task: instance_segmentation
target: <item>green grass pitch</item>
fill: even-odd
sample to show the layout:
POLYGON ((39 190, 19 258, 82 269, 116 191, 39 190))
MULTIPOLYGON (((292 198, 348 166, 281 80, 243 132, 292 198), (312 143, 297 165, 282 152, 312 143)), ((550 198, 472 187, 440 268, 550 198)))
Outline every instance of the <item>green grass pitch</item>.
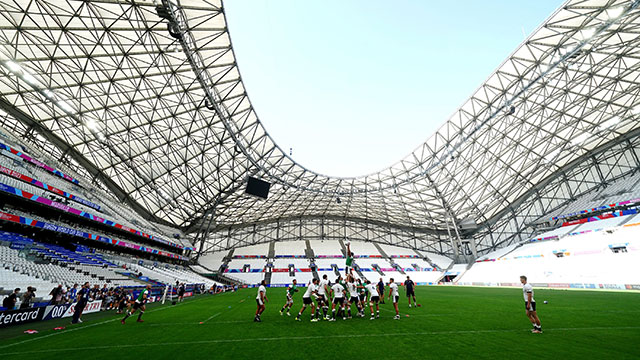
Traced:
MULTIPOLYGON (((521 288, 417 287, 417 295, 421 308, 408 308, 406 297, 402 296, 400 304, 401 320, 393 320, 392 304, 381 305, 381 319, 371 321, 368 316, 344 321, 310 323, 310 309, 305 310, 302 323, 294 321, 294 317, 280 316, 279 311, 285 300, 285 289, 271 287, 267 292, 269 299, 261 323, 253 323, 256 289, 247 289, 234 293, 193 298, 175 306, 151 304, 144 316, 145 323, 136 323, 134 316, 124 325, 119 324, 121 316, 108 312, 85 315, 83 324, 69 325, 68 318, 0 330, 0 353, 7 357, 85 359, 171 358, 220 359, 396 359, 524 358, 587 359, 600 358, 605 359, 640 358, 640 293, 583 291, 534 290, 544 334, 532 334, 525 313, 521 288), (28 335, 21 333, 28 328, 40 330, 38 334, 28 335), (62 324, 67 328, 61 331, 51 330, 62 324)), ((302 293, 296 293, 294 311, 300 310, 302 293)))

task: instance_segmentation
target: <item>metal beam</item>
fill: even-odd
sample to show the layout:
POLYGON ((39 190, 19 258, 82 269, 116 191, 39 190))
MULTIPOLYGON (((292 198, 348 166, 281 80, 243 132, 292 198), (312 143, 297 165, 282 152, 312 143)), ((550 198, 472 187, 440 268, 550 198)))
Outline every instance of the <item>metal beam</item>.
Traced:
POLYGON ((72 158, 91 174, 93 178, 98 179, 120 200, 127 203, 134 210, 146 219, 155 222, 171 226, 175 225, 157 217, 149 212, 128 195, 125 191, 108 176, 106 175, 81 153, 67 143, 61 138, 43 126, 37 121, 21 110, 15 107, 3 97, 0 97, 0 108, 28 127, 36 131, 48 141, 59 149, 63 153, 72 158))

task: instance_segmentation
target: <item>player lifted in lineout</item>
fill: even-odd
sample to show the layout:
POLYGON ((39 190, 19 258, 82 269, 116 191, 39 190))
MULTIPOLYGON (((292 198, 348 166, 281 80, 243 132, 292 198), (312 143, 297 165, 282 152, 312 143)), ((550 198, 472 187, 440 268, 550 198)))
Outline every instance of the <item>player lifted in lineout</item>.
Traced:
POLYGON ((139 309, 140 311, 138 317, 137 322, 143 322, 142 317, 146 308, 145 305, 150 295, 151 291, 151 284, 147 284, 145 289, 142 290, 134 302, 132 310, 126 313, 125 317, 121 321, 122 324, 125 324, 126 319, 134 313, 139 309))
POLYGON ((294 303, 293 298, 294 293, 299 291, 297 288, 297 281, 298 280, 294 279, 291 285, 288 286, 286 296, 286 302, 285 304, 280 311, 280 315, 284 315, 283 314, 286 309, 287 315, 288 316, 290 316, 290 310, 294 303))
POLYGON ((303 296, 303 304, 301 309, 295 320, 300 322, 302 314, 308 305, 311 305, 311 322, 315 322, 319 320, 315 316, 315 306, 312 297, 318 298, 318 284, 319 282, 317 278, 314 278, 308 285, 305 293, 303 296))
POLYGON ((352 275, 353 275, 353 265, 354 255, 351 251, 350 247, 350 243, 348 240, 345 244, 347 248, 346 255, 346 259, 345 276, 352 275))

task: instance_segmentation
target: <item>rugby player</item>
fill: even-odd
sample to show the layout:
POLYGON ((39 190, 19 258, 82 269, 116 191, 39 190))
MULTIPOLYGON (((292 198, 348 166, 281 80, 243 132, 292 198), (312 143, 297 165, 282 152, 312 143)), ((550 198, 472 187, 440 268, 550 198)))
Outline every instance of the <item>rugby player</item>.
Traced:
POLYGON ((355 303, 358 310, 358 314, 362 313, 361 312, 361 308, 359 300, 357 287, 353 276, 349 275, 347 277, 347 288, 350 295, 348 299, 347 306, 348 318, 350 319, 352 318, 351 311, 351 305, 355 303))
POLYGON ((353 263, 354 255, 351 251, 350 246, 350 242, 346 242, 347 251, 346 256, 346 260, 345 275, 352 275, 353 273, 353 263))
POLYGON ((526 314, 533 326, 532 333, 542 333, 541 323, 537 315, 536 308, 536 303, 534 299, 534 294, 532 286, 527 281, 527 277, 523 275, 520 276, 520 280, 523 285, 523 293, 525 302, 526 314))
POLYGON ((368 280, 366 280, 366 287, 369 292, 370 296, 369 302, 370 308, 371 316, 370 320, 374 320, 374 315, 373 306, 375 303, 376 311, 375 318, 379 318, 379 303, 380 297, 384 297, 384 295, 379 293, 379 291, 376 285, 377 284, 372 283, 368 280))
POLYGON ((399 294, 398 291, 398 285, 395 283, 393 278, 390 278, 389 288, 390 288, 389 294, 389 298, 392 299, 394 307, 396 312, 396 317, 395 315, 394 319, 399 320, 400 318, 398 307, 399 294))
POLYGON ((265 288, 266 281, 262 280, 259 287, 256 298, 257 308, 254 320, 254 322, 261 322, 261 318, 260 318, 262 313, 265 309, 265 302, 268 302, 268 299, 266 295, 266 286, 265 288))
POLYGON ((319 320, 315 316, 315 306, 313 301, 312 296, 317 298, 318 286, 319 281, 315 277, 308 285, 305 293, 303 296, 303 304, 301 309, 295 320, 300 322, 302 314, 308 305, 311 305, 311 322, 315 322, 319 320))
POLYGON ((320 318, 319 317, 320 306, 322 307, 323 317, 324 319, 329 320, 330 318, 328 314, 329 304, 328 298, 328 294, 330 289, 329 284, 328 277, 325 273, 319 283, 318 293, 318 297, 317 302, 318 302, 318 306, 316 310, 316 317, 320 318))
POLYGON ((294 303, 293 298, 294 293, 299 291, 297 288, 297 281, 298 280, 294 279, 291 285, 288 286, 286 294, 286 302, 285 304, 280 311, 280 315, 282 316, 286 308, 287 314, 289 317, 290 315, 290 310, 294 303))
POLYGON ((411 302, 411 298, 413 298, 414 307, 415 306, 417 306, 415 295, 415 284, 412 280, 411 281, 409 276, 407 276, 407 280, 404 282, 406 293, 408 300, 409 304, 409 308, 411 308, 412 307, 411 302))
POLYGON ((122 324, 125 324, 126 319, 134 313, 140 308, 140 311, 138 317, 137 322, 143 322, 142 317, 146 308, 145 304, 147 302, 151 292, 151 284, 147 284, 145 289, 142 291, 140 293, 134 302, 132 310, 127 312, 125 316, 121 321, 122 324))
POLYGON ((361 309, 360 316, 363 317, 365 316, 364 313, 366 305, 366 302, 368 290, 366 288, 365 283, 364 285, 359 277, 357 280, 357 286, 359 293, 359 298, 361 309))
POLYGON ((345 289, 341 283, 341 277, 338 277, 335 284, 331 288, 331 292, 333 296, 332 311, 332 318, 328 321, 336 321, 336 305, 339 305, 338 316, 342 313, 343 320, 346 320, 344 309, 344 301, 345 289))

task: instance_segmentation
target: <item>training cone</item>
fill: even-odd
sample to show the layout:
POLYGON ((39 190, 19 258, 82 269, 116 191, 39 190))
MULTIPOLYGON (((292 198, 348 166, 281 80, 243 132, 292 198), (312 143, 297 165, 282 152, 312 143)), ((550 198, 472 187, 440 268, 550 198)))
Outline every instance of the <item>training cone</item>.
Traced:
POLYGON ((410 315, 408 314, 404 315, 407 317, 410 317, 410 315))
POLYGON ((36 330, 28 329, 30 330, 25 330, 24 333, 29 334, 34 334, 39 332, 36 330))
POLYGON ((199 322, 199 324, 203 324, 203 322, 199 322))
POLYGON ((57 327, 53 328, 53 330, 63 330, 66 328, 64 327, 57 327))

